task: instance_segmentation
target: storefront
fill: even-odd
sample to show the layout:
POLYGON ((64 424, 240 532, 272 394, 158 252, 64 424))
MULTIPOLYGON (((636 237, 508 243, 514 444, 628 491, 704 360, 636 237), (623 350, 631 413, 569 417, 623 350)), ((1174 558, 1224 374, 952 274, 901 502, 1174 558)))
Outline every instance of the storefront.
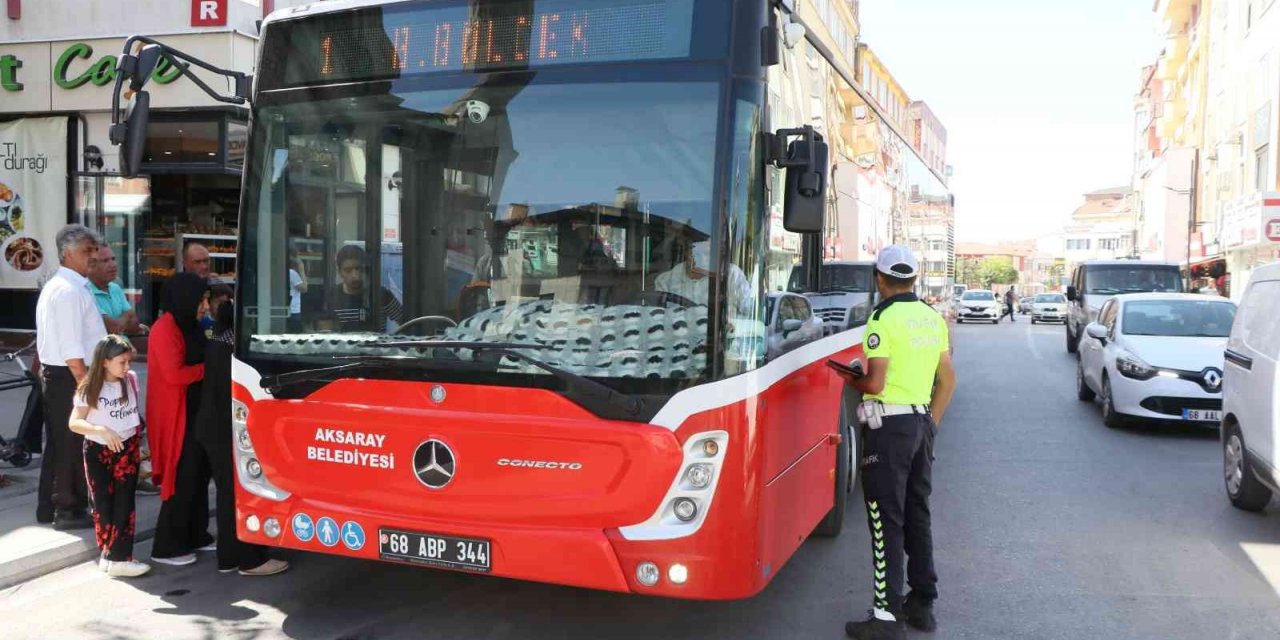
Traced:
MULTIPOLYGON (((33 329, 35 303, 39 288, 58 267, 54 234, 66 222, 82 222, 100 231, 117 256, 120 282, 145 323, 157 315, 159 287, 181 267, 181 253, 186 243, 199 242, 210 248, 214 275, 234 283, 237 211, 247 131, 245 110, 214 102, 172 66, 161 65, 150 84, 153 109, 140 178, 124 179, 118 175, 117 152, 108 139, 114 60, 125 40, 116 38, 0 44, 0 256, 0 329, 33 329)), ((256 40, 235 30, 165 36, 166 43, 222 67, 251 71, 256 40)), ((223 83, 202 75, 216 89, 223 83)))
POLYGON ((1268 227, 1273 220, 1280 220, 1280 193, 1266 192, 1253 194, 1224 204, 1219 218, 1218 238, 1226 259, 1226 284, 1231 298, 1238 301, 1241 297, 1254 269, 1280 260, 1280 243, 1269 239, 1268 227))

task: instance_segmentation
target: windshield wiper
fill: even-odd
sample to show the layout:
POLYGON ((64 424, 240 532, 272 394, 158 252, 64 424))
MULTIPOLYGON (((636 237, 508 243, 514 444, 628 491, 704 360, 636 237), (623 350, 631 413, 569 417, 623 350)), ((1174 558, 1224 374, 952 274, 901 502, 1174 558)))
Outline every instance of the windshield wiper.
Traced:
POLYGON ((430 363, 431 360, 409 356, 395 355, 357 355, 355 356, 334 356, 334 360, 352 360, 341 365, 300 370, 269 376, 265 376, 261 379, 260 383, 264 390, 273 395, 284 387, 304 382, 320 379, 330 374, 356 369, 369 367, 408 364, 430 363))
POLYGON ((1095 289, 1091 289, 1086 293, 1093 294, 1111 294, 1120 293, 1120 289, 1110 288, 1099 288, 1095 289))
POLYGON ((493 343, 458 341, 418 340, 386 343, 380 346, 392 347, 462 349, 470 349, 476 352, 489 352, 525 362, 552 375, 565 383, 565 397, 595 414, 613 414, 618 409, 622 409, 627 415, 638 416, 643 408, 641 400, 615 390, 608 386, 581 375, 556 367, 514 349, 548 349, 549 345, 509 343, 493 343), (615 411, 604 411, 600 409, 611 409, 615 411))

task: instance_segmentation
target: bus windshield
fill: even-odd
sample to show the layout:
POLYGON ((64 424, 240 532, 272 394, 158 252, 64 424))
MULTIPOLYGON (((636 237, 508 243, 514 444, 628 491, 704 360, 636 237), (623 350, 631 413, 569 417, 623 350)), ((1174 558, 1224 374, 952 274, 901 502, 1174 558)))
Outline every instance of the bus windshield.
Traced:
MULTIPOLYGON (((581 82, 526 77, 444 88, 425 87, 422 78, 385 92, 354 84, 344 95, 260 96, 255 113, 255 144, 245 210, 242 354, 306 361, 338 355, 402 355, 445 358, 441 350, 378 346, 410 338, 536 345, 530 356, 580 375, 623 378, 700 378, 707 368, 708 309, 713 271, 711 236, 719 84, 697 78, 659 79, 631 69, 625 79, 600 72, 581 82)), ((525 362, 504 358, 496 370, 535 374, 541 370, 525 362)), ((745 286, 728 303, 747 309, 756 303, 745 286)), ((475 352, 450 350, 447 359, 475 360, 475 352)))

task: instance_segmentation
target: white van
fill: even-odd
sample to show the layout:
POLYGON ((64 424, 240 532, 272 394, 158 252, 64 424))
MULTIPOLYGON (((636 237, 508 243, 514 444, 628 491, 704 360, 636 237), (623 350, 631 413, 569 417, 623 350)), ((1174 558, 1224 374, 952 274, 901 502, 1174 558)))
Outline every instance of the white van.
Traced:
POLYGON ((1077 353, 1077 349, 1086 326, 1097 320, 1097 315, 1102 305, 1112 296, 1126 293, 1155 292, 1179 293, 1185 291, 1177 263, 1123 259, 1113 260, 1090 260, 1080 263, 1075 267, 1071 283, 1067 289, 1068 310, 1065 322, 1066 348, 1067 353, 1077 353))
POLYGON ((1231 503, 1241 509, 1257 512, 1266 506, 1274 492, 1280 492, 1280 474, 1277 470, 1277 430, 1280 425, 1280 379, 1277 375, 1277 360, 1280 354, 1280 262, 1256 269, 1237 310, 1225 353, 1223 421, 1221 431, 1223 452, 1225 487, 1231 503))

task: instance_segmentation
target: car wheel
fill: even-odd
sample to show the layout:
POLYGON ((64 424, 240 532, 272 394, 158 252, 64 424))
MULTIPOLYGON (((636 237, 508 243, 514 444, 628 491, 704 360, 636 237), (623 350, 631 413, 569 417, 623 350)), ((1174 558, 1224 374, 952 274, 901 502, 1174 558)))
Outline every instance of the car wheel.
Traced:
POLYGON ((1104 373, 1102 377, 1102 389, 1101 393, 1103 421, 1108 428, 1117 429, 1124 427, 1126 423, 1125 418, 1115 410, 1111 384, 1107 375, 1104 373))
POLYGON ((1233 423, 1229 423, 1223 438, 1223 457, 1225 486, 1229 500, 1236 508, 1253 512, 1260 511, 1270 502, 1272 492, 1258 480, 1249 464, 1239 426, 1233 423))
POLYGON ((1032 317, 1030 320, 1031 324, 1034 325, 1038 322, 1037 321, 1036 318, 1032 317))
POLYGON ((1082 361, 1078 357, 1077 362, 1076 376, 1077 392, 1077 396, 1080 401, 1087 402, 1092 402, 1096 397, 1096 393, 1090 388, 1085 380, 1082 361))
POLYGON ((1078 341, 1074 339, 1069 326, 1064 323, 1066 339, 1066 349, 1069 354, 1073 354, 1077 353, 1078 341))
POLYGON ((847 419, 846 412, 843 407, 840 413, 840 420, 839 431, 842 437, 836 452, 836 470, 834 482, 834 501, 831 509, 813 531, 813 535, 820 537, 836 537, 842 532, 844 516, 851 487, 850 476, 852 472, 851 448, 853 444, 849 427, 846 423, 847 419))

